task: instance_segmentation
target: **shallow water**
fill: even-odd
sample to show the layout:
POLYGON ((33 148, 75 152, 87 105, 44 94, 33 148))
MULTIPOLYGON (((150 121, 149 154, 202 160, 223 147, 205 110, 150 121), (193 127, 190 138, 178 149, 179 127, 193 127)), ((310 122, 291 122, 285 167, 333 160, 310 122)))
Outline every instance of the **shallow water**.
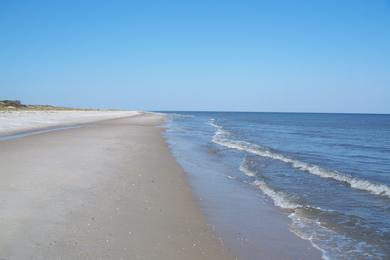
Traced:
POLYGON ((260 196, 253 195, 255 200, 269 200, 285 214, 290 220, 289 230, 300 238, 310 241, 314 246, 322 251, 324 259, 388 259, 390 255, 390 115, 336 114, 272 113, 240 113, 176 112, 168 114, 171 120, 167 123, 167 140, 178 160, 193 177, 214 183, 218 182, 233 181, 237 184, 223 190, 223 192, 242 193, 256 190, 260 196), (217 178, 213 175, 229 178, 217 178))

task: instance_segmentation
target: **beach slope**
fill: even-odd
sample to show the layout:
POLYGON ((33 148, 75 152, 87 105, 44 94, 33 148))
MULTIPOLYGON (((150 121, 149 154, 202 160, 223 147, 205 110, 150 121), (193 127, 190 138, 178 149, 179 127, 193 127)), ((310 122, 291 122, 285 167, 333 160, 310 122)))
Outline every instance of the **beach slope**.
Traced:
POLYGON ((230 255, 206 223, 201 211, 193 197, 182 170, 171 156, 161 135, 162 129, 158 127, 165 118, 159 114, 141 113, 135 116, 86 124, 81 127, 26 136, 25 137, 0 141, 0 259, 231 259, 230 255))

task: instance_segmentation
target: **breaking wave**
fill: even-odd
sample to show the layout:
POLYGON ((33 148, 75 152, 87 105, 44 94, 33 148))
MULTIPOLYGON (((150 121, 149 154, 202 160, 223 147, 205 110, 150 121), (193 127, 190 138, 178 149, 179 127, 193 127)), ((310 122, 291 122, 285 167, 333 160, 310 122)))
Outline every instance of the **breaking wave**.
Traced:
MULTIPOLYGON (((357 259, 366 253, 367 259, 381 259, 384 255, 382 251, 377 247, 370 244, 364 241, 357 241, 350 237, 341 233, 336 232, 334 229, 337 224, 334 220, 338 218, 344 218, 349 219, 353 217, 347 216, 331 210, 325 210, 318 207, 296 203, 292 197, 284 192, 276 190, 263 181, 258 179, 251 183, 258 188, 273 201, 274 205, 281 208, 289 210, 290 214, 288 216, 292 222, 289 226, 290 230, 299 237, 310 242, 316 248, 322 252, 323 259, 357 259), (328 225, 332 223, 333 228, 328 225), (337 243, 337 247, 333 246, 337 243)), ((248 167, 245 158, 240 166, 240 171, 250 177, 259 177, 248 167)), ((363 227, 359 228, 360 232, 354 233, 364 233, 364 236, 372 236, 371 232, 363 227)), ((382 238, 375 236, 373 240, 378 241, 382 238)))
POLYGON ((366 191, 379 196, 384 196, 390 198, 390 187, 382 184, 373 183, 367 180, 363 180, 333 171, 327 170, 319 166, 307 163, 294 159, 292 159, 283 155, 262 147, 258 145, 243 141, 233 140, 229 138, 231 134, 218 124, 213 119, 208 123, 217 129, 212 140, 215 143, 229 148, 247 152, 256 155, 281 161, 290 165, 295 168, 323 178, 326 178, 345 183, 347 184, 352 188, 366 191))
MULTIPOLYGON (((271 198, 275 206, 286 209, 294 209, 300 207, 302 207, 302 205, 295 203, 288 198, 288 195, 283 192, 279 191, 277 191, 272 188, 263 181, 259 180, 255 180, 252 184, 258 188, 266 195, 271 198)), ((255 173, 250 170, 242 163, 240 167, 240 171, 241 171, 246 175, 251 177, 255 177, 255 173)))
MULTIPOLYGON (((335 231, 341 227, 336 228, 338 219, 344 218, 352 223, 353 216, 342 215, 338 212, 308 205, 303 205, 295 202, 293 198, 285 192, 276 190, 262 180, 257 179, 251 183, 261 190, 267 196, 272 200, 274 205, 283 209, 291 211, 288 216, 292 222, 289 226, 290 230, 299 237, 310 242, 316 248, 322 252, 322 256, 324 260, 333 259, 359 259, 363 254, 369 259, 382 259, 384 254, 378 247, 361 240, 357 241, 349 236, 345 234, 335 231), (337 243, 337 247, 333 246, 337 243)), ((355 235, 362 232, 359 236, 371 237, 372 240, 379 242, 384 239, 373 233, 362 226, 357 229, 360 231, 354 231, 355 235)), ((249 167, 244 159, 240 166, 240 171, 250 177, 259 177, 249 167)), ((348 229, 344 224, 340 224, 346 229, 348 229)))

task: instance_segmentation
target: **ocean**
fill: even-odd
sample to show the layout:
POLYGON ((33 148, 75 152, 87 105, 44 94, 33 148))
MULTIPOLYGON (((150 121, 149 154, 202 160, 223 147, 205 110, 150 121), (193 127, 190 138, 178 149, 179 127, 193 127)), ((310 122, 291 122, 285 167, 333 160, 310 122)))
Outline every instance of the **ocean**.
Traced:
MULTIPOLYGON (((168 116, 165 134, 169 146, 173 154, 189 176, 191 183, 205 206, 206 215, 214 216, 214 223, 216 230, 224 230, 222 237, 238 231, 242 237, 250 237, 252 232, 261 232, 257 226, 262 220, 257 218, 255 210, 235 210, 250 202, 252 209, 263 203, 270 205, 287 218, 289 233, 310 242, 312 246, 321 251, 323 259, 390 259, 390 115, 358 114, 282 113, 210 112, 165 112, 168 116), (234 194, 235 204, 229 204, 229 209, 221 209, 228 198, 232 198, 234 194), (240 231, 241 224, 247 228, 240 231), (225 183, 223 189, 220 183, 225 183), (203 188, 208 193, 202 193, 203 188), (224 221, 215 221, 220 218, 224 221)), ((243 254, 243 258, 254 258, 253 253, 250 257, 243 254)), ((254 239, 252 247, 257 247, 254 239)))

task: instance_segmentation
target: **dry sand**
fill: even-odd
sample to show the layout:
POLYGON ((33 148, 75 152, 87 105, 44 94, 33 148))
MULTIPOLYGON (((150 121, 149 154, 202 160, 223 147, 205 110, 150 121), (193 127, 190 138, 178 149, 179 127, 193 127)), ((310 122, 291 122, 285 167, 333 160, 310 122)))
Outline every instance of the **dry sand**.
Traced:
POLYGON ((232 259, 230 254, 210 229, 197 203, 194 199, 181 169, 170 154, 161 135, 162 129, 158 127, 164 117, 154 114, 142 114, 137 116, 88 124, 80 128, 37 134, 0 142, 0 259, 232 259))
POLYGON ((79 110, 41 110, 37 111, 31 110, 0 111, 0 137, 4 135, 8 135, 35 130, 42 130, 43 128, 62 127, 72 125, 98 121, 103 120, 133 116, 141 113, 137 111, 101 110, 91 110, 87 111, 79 110))

